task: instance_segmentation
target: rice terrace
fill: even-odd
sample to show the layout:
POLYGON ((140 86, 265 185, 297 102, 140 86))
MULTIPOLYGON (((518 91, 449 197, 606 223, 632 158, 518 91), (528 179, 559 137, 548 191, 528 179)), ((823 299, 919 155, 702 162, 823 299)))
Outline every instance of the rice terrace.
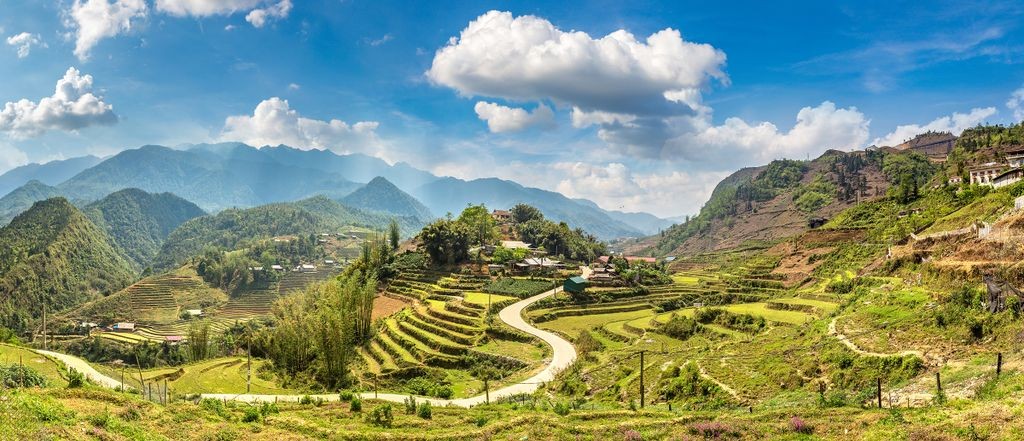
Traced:
POLYGON ((913 440, 1024 440, 1024 68, 1024 7, 1013 1, 831 2, 463 2, 240 0, 46 0, 0 4, 0 258, 0 440, 913 440))

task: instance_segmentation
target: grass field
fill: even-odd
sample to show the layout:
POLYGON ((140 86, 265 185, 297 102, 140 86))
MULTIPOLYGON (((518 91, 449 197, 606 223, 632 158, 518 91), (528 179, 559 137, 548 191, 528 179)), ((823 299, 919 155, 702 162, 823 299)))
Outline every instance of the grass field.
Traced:
POLYGON ((37 371, 46 378, 49 385, 55 387, 62 387, 68 385, 62 374, 62 367, 56 362, 50 359, 25 348, 4 344, 0 344, 0 364, 8 365, 21 363, 37 371))
POLYGON ((490 296, 490 300, 492 304, 508 300, 517 299, 514 297, 498 294, 490 294, 483 292, 467 292, 463 294, 464 302, 485 305, 488 303, 488 296, 490 296))
MULTIPOLYGON (((216 393, 246 393, 246 357, 223 357, 177 367, 167 367, 143 370, 142 375, 146 382, 161 382, 166 378, 171 394, 216 393)), ((269 362, 259 359, 252 360, 251 394, 283 394, 298 393, 298 391, 282 388, 272 381, 261 379, 257 374, 260 367, 269 362)), ((124 372, 125 383, 132 387, 139 387, 139 375, 137 370, 126 368, 124 372)), ((102 373, 119 380, 122 374, 122 369, 106 365, 95 366, 102 373)))
POLYGON ((723 306, 722 309, 738 314, 748 314, 762 317, 769 321, 788 324, 801 324, 812 320, 814 317, 808 314, 797 311, 777 310, 766 307, 766 304, 762 302, 748 303, 728 305, 723 306))
POLYGON ((571 338, 577 337, 582 330, 591 330, 612 322, 619 322, 632 320, 644 317, 650 317, 655 313, 651 308, 643 310, 605 314, 562 317, 551 321, 540 323, 538 327, 563 333, 571 338))

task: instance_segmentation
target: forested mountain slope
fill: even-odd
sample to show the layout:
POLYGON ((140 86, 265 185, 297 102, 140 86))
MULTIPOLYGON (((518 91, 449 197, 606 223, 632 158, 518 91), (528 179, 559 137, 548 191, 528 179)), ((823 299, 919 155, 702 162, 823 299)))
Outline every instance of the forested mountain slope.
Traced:
POLYGON ((397 216, 414 218, 426 223, 435 217, 426 206, 407 193, 403 191, 383 177, 376 177, 368 183, 340 200, 344 205, 368 211, 382 213, 397 216))
POLYGON ((207 214, 194 204, 170 193, 151 194, 138 189, 126 189, 111 194, 104 198, 85 207, 84 211, 95 224, 102 227, 138 272, 149 265, 171 232, 186 221, 207 214))
POLYGON ((0 314, 2 325, 17 330, 25 330, 33 318, 41 316, 44 306, 51 312, 72 307, 99 295, 115 291, 129 284, 134 279, 129 264, 123 259, 102 229, 93 224, 83 213, 63 198, 52 198, 35 204, 0 230, 0 314))

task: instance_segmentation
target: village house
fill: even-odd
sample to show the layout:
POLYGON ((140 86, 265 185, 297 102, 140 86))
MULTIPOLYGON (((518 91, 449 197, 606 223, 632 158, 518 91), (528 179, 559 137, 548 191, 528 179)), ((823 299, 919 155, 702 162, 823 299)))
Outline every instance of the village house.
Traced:
POLYGON ((969 168, 970 183, 978 185, 992 185, 992 181, 1004 170, 1007 168, 1004 164, 993 162, 977 165, 969 168))
POLYGON ((501 224, 508 223, 512 221, 512 215, 510 211, 504 210, 493 210, 492 217, 497 223, 501 224))
POLYGON ((199 317, 203 315, 203 313, 201 309, 186 309, 185 311, 188 316, 193 317, 199 317))
POLYGON ((185 341, 185 337, 180 335, 168 335, 170 336, 165 336, 165 342, 172 346, 180 344, 184 342, 185 341))
POLYGON ((317 271, 317 267, 315 265, 307 264, 301 264, 296 267, 294 271, 299 272, 315 272, 317 271))
POLYGON ((275 265, 271 265, 271 269, 275 271, 284 271, 284 267, 283 266, 278 264, 273 264, 275 265))
POLYGON ((531 249, 530 244, 525 243, 521 241, 503 240, 500 245, 505 248, 514 249, 531 249))
POLYGON ((994 187, 998 188, 1013 184, 1020 181, 1024 176, 1024 169, 1019 167, 1015 167, 1000 174, 993 178, 992 183, 994 187))
POLYGON ((948 184, 953 185, 958 185, 962 183, 962 178, 959 176, 952 176, 947 180, 948 184))
POLYGON ((631 256, 601 256, 598 258, 598 262, 600 265, 607 266, 611 263, 612 259, 616 257, 620 257, 624 259, 629 263, 638 262, 642 262, 649 263, 653 264, 657 262, 657 259, 653 257, 631 256))
POLYGON ((1024 149, 1014 149, 1006 152, 1006 161, 1009 166, 1013 168, 1016 168, 1024 166, 1024 149))
POLYGON ((135 323, 127 322, 119 322, 114 324, 111 328, 112 331, 117 332, 135 332, 135 323))

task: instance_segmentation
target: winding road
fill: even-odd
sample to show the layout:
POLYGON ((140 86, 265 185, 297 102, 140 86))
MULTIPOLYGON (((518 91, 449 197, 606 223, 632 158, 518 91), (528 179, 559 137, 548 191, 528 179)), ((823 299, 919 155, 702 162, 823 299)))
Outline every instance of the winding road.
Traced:
MULTIPOLYGON (((555 295, 560 290, 556 288, 551 290, 525 299, 508 306, 499 312, 499 318, 510 326, 541 339, 552 348, 552 356, 543 370, 526 380, 490 392, 490 401, 515 395, 532 393, 539 388, 541 384, 553 380, 557 373, 571 365, 578 358, 573 344, 556 334, 536 328, 523 319, 523 311, 529 306, 545 298, 555 295)), ((244 402, 296 402, 307 396, 328 401, 335 401, 339 399, 339 393, 318 395, 300 394, 279 395, 267 394, 209 394, 201 394, 201 398, 206 398, 244 402)), ((101 374, 84 360, 70 355, 48 351, 37 350, 38 353, 54 358, 81 372, 88 378, 99 385, 110 388, 120 387, 120 382, 101 374)), ((416 396, 418 402, 428 402, 435 406, 446 406, 469 407, 486 403, 488 397, 484 394, 471 397, 450 400, 416 396)), ((400 403, 408 398, 409 394, 378 393, 367 392, 358 394, 362 399, 375 399, 400 403)), ((589 271, 584 270, 583 277, 589 276, 589 271)))

